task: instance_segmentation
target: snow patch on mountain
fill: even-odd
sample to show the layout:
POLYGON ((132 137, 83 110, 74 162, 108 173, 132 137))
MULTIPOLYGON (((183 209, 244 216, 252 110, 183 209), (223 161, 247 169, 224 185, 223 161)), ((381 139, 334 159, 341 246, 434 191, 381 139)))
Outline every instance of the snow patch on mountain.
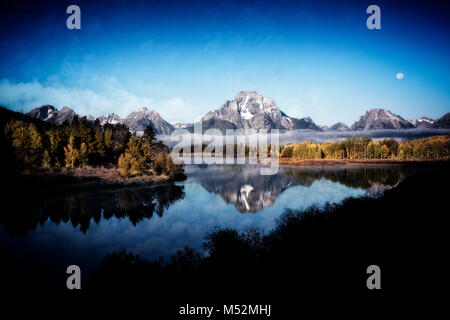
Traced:
POLYGON ((297 119, 289 117, 280 110, 273 99, 264 97, 260 93, 253 91, 242 91, 237 94, 233 100, 228 100, 217 110, 208 112, 201 120, 202 123, 220 123, 223 127, 225 122, 230 123, 229 127, 234 127, 247 130, 252 129, 258 130, 261 129, 306 129, 321 130, 310 118, 297 119))

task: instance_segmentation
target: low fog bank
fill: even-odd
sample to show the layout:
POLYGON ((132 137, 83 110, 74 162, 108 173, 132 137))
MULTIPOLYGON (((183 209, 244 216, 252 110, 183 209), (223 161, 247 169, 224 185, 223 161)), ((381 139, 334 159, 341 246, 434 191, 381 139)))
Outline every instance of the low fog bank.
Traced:
POLYGON ((336 131, 324 132, 297 130, 290 132, 288 131, 280 134, 280 144, 295 143, 306 141, 311 141, 315 143, 334 142, 343 140, 349 137, 362 136, 368 136, 376 140, 381 140, 387 138, 394 138, 398 141, 401 142, 413 139, 418 139, 441 135, 450 134, 450 129, 393 129, 385 130, 381 129, 379 130, 358 131, 338 132, 336 131))
MULTIPOLYGON (((292 130, 279 133, 279 143, 282 145, 290 143, 296 143, 304 141, 311 141, 315 143, 334 142, 343 140, 350 137, 364 136, 368 136, 376 140, 381 140, 387 138, 393 138, 400 142, 414 139, 418 139, 441 135, 450 134, 450 129, 388 129, 386 130, 381 129, 377 130, 340 132, 336 131, 321 132, 310 130, 292 130)), ((188 144, 193 144, 194 139, 197 141, 201 141, 205 144, 213 143, 217 145, 223 144, 225 140, 225 136, 220 136, 204 135, 203 140, 197 135, 189 133, 181 135, 158 135, 157 138, 170 147, 172 147, 178 144, 181 146, 188 144)), ((258 138, 263 141, 271 142, 270 133, 267 135, 248 132, 246 135, 246 145, 255 145, 258 138)), ((237 142, 236 137, 227 139, 227 145, 231 141, 237 142)))

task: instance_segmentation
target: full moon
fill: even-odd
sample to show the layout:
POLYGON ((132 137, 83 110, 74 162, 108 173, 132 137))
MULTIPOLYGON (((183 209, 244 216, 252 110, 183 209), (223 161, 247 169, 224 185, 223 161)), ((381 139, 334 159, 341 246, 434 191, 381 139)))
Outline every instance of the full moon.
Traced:
POLYGON ((404 78, 404 74, 402 73, 397 73, 396 76, 396 78, 400 80, 404 78))

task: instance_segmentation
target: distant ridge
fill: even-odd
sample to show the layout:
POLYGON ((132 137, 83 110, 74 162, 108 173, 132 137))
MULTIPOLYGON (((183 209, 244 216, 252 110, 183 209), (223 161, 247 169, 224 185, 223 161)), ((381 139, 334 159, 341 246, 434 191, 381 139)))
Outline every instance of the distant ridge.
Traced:
MULTIPOLYGON (((167 122, 155 111, 143 107, 133 112, 129 115, 125 117, 121 117, 113 113, 107 114, 98 118, 98 119, 103 126, 108 123, 113 124, 121 123, 127 125, 132 132, 136 132, 143 131, 147 125, 151 125, 157 134, 170 134, 175 128, 167 122)), ((46 105, 32 109, 27 115, 50 123, 63 124, 66 120, 69 124, 75 116, 78 116, 73 110, 67 107, 62 108, 61 111, 50 105, 46 105)), ((96 119, 89 115, 85 117, 92 122, 96 119)))
MULTIPOLYGON (((240 91, 233 100, 227 100, 219 109, 206 113, 200 120, 203 131, 213 128, 223 132, 227 129, 242 129, 247 130, 272 129, 287 130, 304 129, 316 131, 358 131, 392 129, 410 129, 414 128, 423 129, 450 129, 450 112, 436 120, 427 117, 423 117, 416 120, 407 120, 385 109, 370 109, 357 121, 350 127, 341 121, 329 127, 317 125, 310 117, 298 118, 290 117, 280 110, 273 99, 264 97, 260 93, 253 91, 240 91)), ((144 130, 147 125, 151 125, 157 134, 170 134, 176 129, 185 129, 192 132, 194 127, 194 123, 179 123, 172 125, 163 119, 158 112, 142 107, 123 117, 113 113, 106 114, 98 118, 102 125, 121 123, 127 125, 132 132, 139 132, 144 130)), ((65 106, 60 111, 51 105, 45 105, 40 107, 32 109, 27 115, 50 123, 60 124, 66 121, 70 123, 77 114, 71 109, 65 106)), ((92 122, 95 118, 89 115, 85 117, 92 122)))
POLYGON ((406 120, 399 116, 394 114, 389 111, 382 109, 372 109, 367 111, 365 115, 360 117, 359 121, 355 122, 350 128, 354 131, 366 130, 387 129, 403 129, 414 128, 414 126, 411 122, 406 120))
POLYGON ((327 131, 348 131, 352 130, 348 126, 341 122, 339 122, 333 125, 329 128, 328 127, 327 131))
POLYGON ((50 105, 46 105, 36 108, 27 113, 27 115, 44 121, 52 123, 61 124, 67 121, 69 124, 77 114, 71 109, 67 107, 63 107, 60 111, 54 107, 50 105))

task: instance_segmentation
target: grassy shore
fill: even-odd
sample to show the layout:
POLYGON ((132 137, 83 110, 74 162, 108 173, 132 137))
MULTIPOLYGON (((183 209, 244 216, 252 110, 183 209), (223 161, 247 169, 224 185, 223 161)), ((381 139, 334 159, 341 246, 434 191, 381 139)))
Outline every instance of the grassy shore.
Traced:
POLYGON ((308 159, 306 160, 290 158, 279 158, 279 163, 287 165, 308 165, 327 166, 353 164, 369 165, 374 164, 387 164, 385 165, 398 164, 404 165, 411 164, 429 164, 444 163, 449 162, 450 159, 446 159, 434 160, 430 159, 424 160, 412 160, 390 159, 308 159))
POLYGON ((173 177, 170 177, 164 174, 158 175, 154 174, 150 174, 128 177, 121 176, 117 166, 107 166, 95 167, 87 166, 89 167, 71 169, 65 168, 53 168, 46 170, 31 170, 25 171, 20 175, 14 177, 14 185, 22 191, 35 193, 84 191, 105 188, 117 188, 156 183, 165 183, 174 181, 173 177))

